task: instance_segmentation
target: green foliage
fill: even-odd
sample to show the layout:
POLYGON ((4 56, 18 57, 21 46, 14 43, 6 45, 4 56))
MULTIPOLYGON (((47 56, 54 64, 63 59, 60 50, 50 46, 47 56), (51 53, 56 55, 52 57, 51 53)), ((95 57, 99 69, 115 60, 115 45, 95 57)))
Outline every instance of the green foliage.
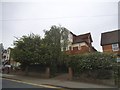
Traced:
POLYGON ((68 38, 69 32, 69 30, 65 29, 67 28, 61 27, 61 49, 62 47, 64 52, 65 51, 67 46, 68 46, 69 42, 68 38))
POLYGON ((114 74, 115 86, 116 84, 119 88, 120 86, 120 69, 119 62, 114 68, 114 74))
POLYGON ((92 53, 80 55, 73 55, 69 57, 70 59, 66 62, 68 66, 73 68, 75 74, 76 73, 78 74, 88 72, 87 74, 91 74, 92 77, 93 73, 97 74, 98 75, 94 77, 96 77, 101 74, 102 77, 106 77, 103 75, 107 73, 108 74, 110 73, 106 71, 111 70, 112 70, 114 65, 115 65, 115 58, 114 54, 106 53, 102 53, 96 52, 98 53, 92 53))
POLYGON ((11 55, 14 60, 21 63, 21 65, 23 69, 28 66, 32 64, 32 65, 37 64, 41 64, 47 66, 48 66, 51 68, 51 72, 54 73, 57 71, 57 66, 64 65, 72 68, 75 74, 77 73, 78 74, 85 72, 90 72, 87 74, 92 75, 95 71, 97 74, 97 76, 105 76, 106 72, 107 72, 108 75, 110 73, 105 70, 110 70, 114 69, 112 67, 116 65, 115 61, 115 57, 113 54, 109 53, 101 53, 99 52, 95 53, 91 53, 79 55, 68 55, 64 52, 69 43, 68 40, 68 36, 69 32, 66 28, 59 26, 53 26, 49 29, 51 30, 45 30, 45 36, 42 40, 39 35, 37 35, 31 34, 27 36, 22 36, 19 40, 17 37, 17 39, 14 43, 14 47, 11 52, 12 52, 11 55), (61 47, 63 48, 63 52, 61 51, 61 47), (62 43, 61 41, 62 39, 62 43))
POLYGON ((21 63, 23 67, 24 66, 29 66, 30 64, 37 63, 43 63, 43 60, 41 55, 43 47, 42 46, 42 41, 39 35, 29 34, 31 35, 26 36, 22 36, 20 39, 16 38, 18 39, 14 42, 14 46, 15 46, 12 51, 11 54, 12 52, 12 58, 16 61, 21 63))
POLYGON ((50 30, 49 31, 45 31, 45 36, 44 41, 46 45, 46 46, 48 49, 49 57, 48 55, 49 58, 47 59, 51 60, 51 64, 55 62, 55 64, 58 60, 60 55, 61 50, 60 45, 60 31, 59 27, 55 26, 52 26, 50 30))
POLYGON ((64 59, 60 60, 62 59, 60 58, 64 58, 64 54, 65 53, 61 52, 61 37, 63 41, 65 41, 64 45, 66 48, 68 35, 67 31, 68 32, 66 28, 59 26, 52 26, 49 31, 45 30, 44 33, 45 31, 45 36, 42 40, 39 35, 37 35, 31 34, 27 36, 23 36, 20 38, 15 38, 18 39, 14 42, 14 46, 15 46, 12 50, 12 51, 11 55, 14 60, 21 63, 22 65, 20 66, 24 67, 29 66, 31 64, 43 64, 49 66, 54 66, 54 69, 57 64, 65 62, 62 60, 64 59))
MULTIPOLYGON (((62 46, 61 41, 61 37, 63 41, 66 41, 66 39, 68 36, 67 29, 63 27, 59 26, 52 26, 49 31, 45 30, 44 33, 45 31, 44 44, 45 44, 47 49, 47 53, 45 54, 47 54, 46 58, 49 59, 46 61, 50 61, 49 64, 53 66, 56 66, 54 65, 52 64, 57 64, 61 63, 61 58, 63 58, 63 53, 61 51, 61 44, 62 46), (47 58, 48 57, 50 58, 47 58)), ((67 44, 67 42, 65 42, 64 45, 65 47, 67 44)))
POLYGON ((51 73, 55 74, 53 73, 57 72, 57 65, 59 64, 63 64, 64 62, 65 53, 63 52, 61 52, 61 46, 66 48, 68 39, 68 32, 67 34, 68 30, 66 28, 59 26, 55 26, 55 25, 51 27, 50 30, 44 30, 45 34, 45 36, 43 40, 44 42, 45 48, 47 49, 45 54, 43 56, 48 66, 50 66, 51 70, 51 73), (61 38, 63 41, 64 42, 61 42, 61 38))

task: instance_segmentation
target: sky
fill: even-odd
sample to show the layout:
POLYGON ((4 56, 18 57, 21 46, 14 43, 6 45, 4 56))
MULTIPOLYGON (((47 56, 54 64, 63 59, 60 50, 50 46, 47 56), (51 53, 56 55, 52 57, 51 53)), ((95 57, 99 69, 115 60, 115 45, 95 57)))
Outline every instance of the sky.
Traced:
POLYGON ((13 41, 17 40, 14 38, 16 37, 20 37, 24 35, 27 35, 31 33, 38 34, 42 37, 44 36, 44 34, 43 30, 49 30, 52 25, 60 25, 66 28, 72 32, 77 35, 88 33, 90 32, 92 36, 93 41, 93 45, 98 51, 102 51, 102 49, 100 45, 101 33, 109 31, 117 30, 118 28, 118 0, 70 0, 30 0, 32 1, 24 0, 2 0, 2 2, 0 4, 0 24, 1 28, 0 33, 0 43, 2 42, 4 46, 4 48, 13 47, 13 41))

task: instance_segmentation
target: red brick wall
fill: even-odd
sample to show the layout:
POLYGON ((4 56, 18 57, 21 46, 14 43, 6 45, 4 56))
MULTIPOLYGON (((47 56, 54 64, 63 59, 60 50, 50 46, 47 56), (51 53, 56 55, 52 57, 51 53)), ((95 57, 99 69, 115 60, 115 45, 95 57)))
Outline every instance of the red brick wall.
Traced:
POLYGON ((75 55, 73 54, 79 54, 88 53, 89 51, 89 47, 85 46, 82 46, 80 50, 77 50, 76 47, 72 50, 65 51, 67 52, 65 53, 71 54, 75 55))
POLYGON ((112 45, 106 45, 102 47, 104 53, 105 52, 112 52, 112 45))
MULTIPOLYGON (((104 45, 106 46, 102 46, 103 50, 103 52, 113 52, 112 47, 112 45, 104 45)), ((118 51, 114 51, 114 53, 116 53, 120 54, 120 50, 118 51)))

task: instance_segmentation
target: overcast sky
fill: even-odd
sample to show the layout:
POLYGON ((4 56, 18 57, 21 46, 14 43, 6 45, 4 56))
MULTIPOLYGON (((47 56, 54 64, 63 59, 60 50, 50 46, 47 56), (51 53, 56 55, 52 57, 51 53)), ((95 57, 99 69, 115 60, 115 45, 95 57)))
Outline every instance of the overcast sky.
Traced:
POLYGON ((52 25, 59 25, 59 24, 64 27, 65 27, 76 35, 83 34, 90 32, 92 36, 93 42, 93 46, 99 51, 101 51, 102 50, 100 45, 101 33, 103 32, 110 31, 118 29, 118 0, 100 0, 100 2, 97 0, 92 0, 88 2, 87 1, 83 2, 83 0, 40 0, 40 2, 34 2, 36 1, 28 2, 29 1, 23 2, 4 2, 0 3, 0 9, 2 6, 0 17, 2 16, 2 18, 0 18, 0 24, 2 26, 2 30, 0 32, 0 38, 2 33, 2 38, 0 41, 1 42, 3 42, 4 46, 4 48, 11 47, 15 38, 13 37, 20 37, 23 35, 27 35, 31 33, 40 34, 38 35, 42 36, 44 35, 43 30, 45 29, 49 30, 52 25))

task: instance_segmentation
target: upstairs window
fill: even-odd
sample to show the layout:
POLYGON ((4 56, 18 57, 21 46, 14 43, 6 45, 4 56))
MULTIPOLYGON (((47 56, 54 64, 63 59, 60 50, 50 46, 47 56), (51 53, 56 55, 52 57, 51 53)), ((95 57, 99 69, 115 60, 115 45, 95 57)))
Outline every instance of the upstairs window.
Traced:
POLYGON ((72 46, 69 46, 69 50, 72 50, 71 47, 72 46))
POLYGON ((119 51, 119 44, 112 44, 112 50, 115 51, 119 51))
POLYGON ((75 51, 78 51, 78 47, 73 47, 74 52, 75 51))

